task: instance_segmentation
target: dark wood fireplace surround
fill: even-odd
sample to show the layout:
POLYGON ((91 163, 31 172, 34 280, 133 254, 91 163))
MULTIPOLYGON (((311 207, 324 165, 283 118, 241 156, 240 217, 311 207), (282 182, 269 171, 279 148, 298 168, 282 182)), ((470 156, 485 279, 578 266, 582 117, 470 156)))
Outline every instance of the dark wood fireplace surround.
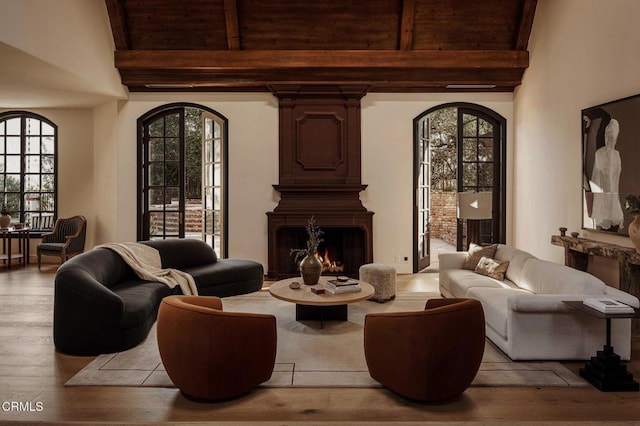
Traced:
POLYGON ((273 212, 268 212, 268 278, 281 279, 294 275, 293 259, 289 254, 289 249, 305 247, 300 236, 310 217, 314 217, 318 226, 327 231, 326 236, 333 236, 333 244, 342 245, 336 249, 344 259, 346 275, 357 276, 359 265, 373 261, 372 224, 372 213, 363 206, 359 194, 367 187, 361 183, 361 134, 360 101, 368 88, 361 86, 312 86, 285 85, 271 87, 272 91, 279 101, 279 184, 272 186, 280 193, 281 199, 273 212))

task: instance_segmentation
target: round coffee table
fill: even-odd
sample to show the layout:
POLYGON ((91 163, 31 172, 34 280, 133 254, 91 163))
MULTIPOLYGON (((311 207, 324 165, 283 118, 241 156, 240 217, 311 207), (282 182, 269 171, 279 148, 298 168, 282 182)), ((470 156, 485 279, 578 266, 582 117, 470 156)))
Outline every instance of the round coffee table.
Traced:
POLYGON ((296 304, 296 321, 313 320, 320 320, 322 329, 325 320, 329 320, 346 321, 348 314, 347 308, 348 304, 368 299, 373 296, 374 292, 373 286, 363 281, 359 281, 361 291, 338 294, 332 294, 327 291, 320 294, 312 293, 311 287, 324 288, 324 284, 330 279, 335 279, 335 277, 321 277, 319 283, 315 286, 305 285, 300 277, 296 277, 278 281, 271 284, 269 288, 270 294, 275 298, 296 304), (291 289, 288 285, 295 281, 300 283, 300 289, 291 289))

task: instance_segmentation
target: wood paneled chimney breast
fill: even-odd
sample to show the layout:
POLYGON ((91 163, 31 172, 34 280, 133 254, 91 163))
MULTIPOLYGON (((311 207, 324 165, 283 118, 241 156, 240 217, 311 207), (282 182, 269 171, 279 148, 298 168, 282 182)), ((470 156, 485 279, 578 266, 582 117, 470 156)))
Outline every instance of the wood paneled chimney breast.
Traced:
POLYGON ((287 246, 300 237, 287 236, 283 228, 291 228, 291 232, 298 234, 304 227, 309 217, 314 216, 320 228, 332 228, 332 235, 336 234, 335 229, 344 228, 346 236, 353 227, 362 230, 362 247, 354 247, 343 238, 339 238, 348 249, 342 247, 337 250, 349 257, 345 263, 353 269, 345 274, 357 275, 357 264, 372 262, 372 214, 361 203, 359 193, 367 187, 361 183, 361 133, 360 100, 366 94, 367 86, 311 86, 285 85, 270 88, 279 100, 279 183, 273 186, 281 194, 281 200, 273 212, 268 212, 269 232, 269 268, 268 275, 272 278, 280 278, 291 274, 291 265, 280 265, 287 262, 286 254, 292 247, 287 246), (360 259, 354 263, 353 258, 360 259))

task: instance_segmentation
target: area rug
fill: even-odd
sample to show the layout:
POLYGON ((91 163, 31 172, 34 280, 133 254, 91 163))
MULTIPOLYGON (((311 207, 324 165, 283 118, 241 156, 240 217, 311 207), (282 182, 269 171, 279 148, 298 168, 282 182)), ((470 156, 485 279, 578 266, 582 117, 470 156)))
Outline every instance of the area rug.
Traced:
MULTIPOLYGON (((268 387, 377 387, 381 385, 370 377, 364 356, 363 335, 364 318, 367 313, 421 310, 428 298, 440 296, 434 293, 400 292, 394 300, 383 304, 370 301, 359 302, 349 305, 348 322, 326 321, 322 330, 318 321, 295 322, 295 308, 293 304, 275 299, 266 290, 246 295, 223 298, 223 308, 227 311, 267 313, 276 315, 278 339, 275 369, 270 380, 262 385, 268 387)), ((158 352, 155 325, 146 340, 137 347, 120 353, 100 355, 64 384, 66 386, 119 386, 170 387, 174 386, 164 369, 158 352)), ((487 341, 482 364, 472 386, 587 386, 586 382, 557 362, 513 362, 487 341)))

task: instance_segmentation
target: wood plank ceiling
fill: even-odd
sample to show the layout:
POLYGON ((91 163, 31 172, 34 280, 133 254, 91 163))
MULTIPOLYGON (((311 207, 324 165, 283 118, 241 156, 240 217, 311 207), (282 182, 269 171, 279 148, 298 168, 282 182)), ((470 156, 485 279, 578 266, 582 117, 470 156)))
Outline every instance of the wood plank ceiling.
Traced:
POLYGON ((390 92, 485 91, 512 91, 520 82, 529 62, 527 47, 537 0, 314 0, 302 1, 280 0, 106 0, 116 49, 115 63, 124 84, 132 91, 182 90, 207 91, 265 91, 280 85, 366 85, 370 91, 390 92))

